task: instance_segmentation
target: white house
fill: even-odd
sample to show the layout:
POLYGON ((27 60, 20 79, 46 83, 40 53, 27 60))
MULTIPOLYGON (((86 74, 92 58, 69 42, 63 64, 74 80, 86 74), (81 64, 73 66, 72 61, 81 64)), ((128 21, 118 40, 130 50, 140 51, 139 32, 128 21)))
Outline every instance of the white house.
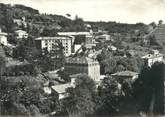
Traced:
POLYGON ((96 39, 100 39, 105 41, 110 40, 111 40, 111 36, 108 34, 104 34, 96 36, 96 39))
POLYGON ((26 38, 24 39, 28 38, 28 33, 26 31, 22 30, 17 30, 15 31, 16 37, 17 39, 21 39, 26 38))
POLYGON ((144 63, 150 67, 156 62, 160 62, 163 61, 163 57, 164 59, 163 54, 159 53, 160 52, 156 50, 152 50, 152 53, 150 53, 142 57, 142 58, 144 62, 144 63))
POLYGON ((7 33, 2 32, 1 27, 0 29, 0 44, 7 45, 7 33))

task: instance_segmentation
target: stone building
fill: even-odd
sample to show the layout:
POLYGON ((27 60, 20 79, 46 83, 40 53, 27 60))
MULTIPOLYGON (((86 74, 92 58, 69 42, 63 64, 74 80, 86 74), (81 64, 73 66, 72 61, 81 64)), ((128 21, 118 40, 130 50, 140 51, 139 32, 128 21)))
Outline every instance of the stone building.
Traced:
POLYGON ((95 60, 88 57, 77 57, 73 58, 67 58, 66 60, 65 69, 70 75, 82 73, 86 73, 89 76, 95 81, 98 81, 100 78, 100 66, 98 62, 98 61, 95 60))

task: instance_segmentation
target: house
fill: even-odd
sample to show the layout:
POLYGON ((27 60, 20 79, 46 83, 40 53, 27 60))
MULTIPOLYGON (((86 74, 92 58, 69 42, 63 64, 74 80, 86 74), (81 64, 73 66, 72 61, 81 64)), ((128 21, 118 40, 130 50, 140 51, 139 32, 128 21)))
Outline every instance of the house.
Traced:
POLYGON ((53 91, 56 91, 54 92, 58 93, 59 99, 60 100, 65 98, 69 96, 69 95, 66 91, 66 89, 72 87, 68 82, 67 84, 63 84, 54 86, 51 87, 53 91))
POLYGON ((113 51, 116 51, 117 49, 118 48, 112 45, 111 45, 107 47, 109 48, 109 49, 113 51))
POLYGON ((84 57, 75 57, 71 58, 73 57, 66 58, 65 69, 70 75, 82 73, 84 73, 91 77, 94 81, 96 81, 100 80, 100 67, 99 62, 91 58, 83 56, 84 57))
POLYGON ((53 86, 51 86, 52 92, 53 93, 54 92, 58 94, 59 100, 69 97, 69 93, 68 95, 67 90, 69 88, 75 88, 75 79, 73 78, 72 77, 71 82, 64 84, 57 85, 53 86))
POLYGON ((105 41, 110 40, 111 40, 111 36, 108 34, 101 34, 103 35, 99 35, 94 38, 105 41))
POLYGON ((28 38, 28 33, 26 31, 22 30, 16 30, 15 33, 17 39, 21 39, 26 38, 24 39, 28 38))
POLYGON ((40 37, 35 39, 37 49, 42 49, 47 48, 48 51, 51 51, 52 50, 54 45, 56 45, 58 41, 62 43, 62 45, 64 48, 64 52, 65 56, 67 56, 71 55, 72 51, 73 39, 75 39, 71 36, 56 36, 54 37, 40 37))
POLYGON ((138 77, 138 73, 137 72, 127 71, 121 71, 123 72, 118 72, 110 75, 115 78, 121 83, 125 80, 135 81, 138 77))
POLYGON ((1 27, 0 30, 0 44, 5 45, 7 45, 7 33, 2 32, 1 27))
POLYGON ((71 78, 71 82, 70 82, 63 84, 60 83, 55 81, 51 82, 53 81, 50 82, 48 79, 47 83, 46 81, 43 87, 43 90, 45 94, 50 95, 54 95, 58 96, 58 99, 61 100, 66 98, 70 96, 69 95, 67 92, 67 88, 75 88, 76 84, 75 83, 75 78, 71 78))
POLYGON ((25 22, 26 18, 24 17, 20 18, 22 19, 13 19, 14 24, 18 25, 19 27, 24 26, 26 29, 27 27, 27 23, 25 22))
POLYGON ((160 52, 156 50, 152 50, 151 53, 148 54, 142 57, 142 59, 144 62, 144 64, 150 67, 156 62, 160 62, 163 61, 163 57, 164 59, 163 54, 159 53, 160 52))
POLYGON ((20 19, 13 19, 14 24, 18 24, 16 25, 21 26, 22 24, 22 20, 20 19))

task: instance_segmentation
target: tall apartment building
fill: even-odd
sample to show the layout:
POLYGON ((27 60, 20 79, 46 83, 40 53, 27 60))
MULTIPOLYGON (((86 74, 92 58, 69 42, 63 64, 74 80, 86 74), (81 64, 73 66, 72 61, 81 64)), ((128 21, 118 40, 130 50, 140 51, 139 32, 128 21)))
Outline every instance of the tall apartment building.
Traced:
POLYGON ((54 37, 40 37, 35 39, 36 45, 37 48, 40 49, 47 48, 48 51, 51 51, 54 45, 57 44, 57 40, 61 42, 63 47, 64 47, 64 52, 65 56, 67 56, 71 55, 71 49, 73 42, 73 37, 69 36, 56 36, 54 37))
POLYGON ((100 66, 98 62, 98 61, 95 60, 88 57, 77 57, 73 58, 69 57, 71 58, 66 58, 65 70, 71 75, 76 74, 82 73, 86 73, 89 76, 95 81, 99 81, 100 77, 100 66))

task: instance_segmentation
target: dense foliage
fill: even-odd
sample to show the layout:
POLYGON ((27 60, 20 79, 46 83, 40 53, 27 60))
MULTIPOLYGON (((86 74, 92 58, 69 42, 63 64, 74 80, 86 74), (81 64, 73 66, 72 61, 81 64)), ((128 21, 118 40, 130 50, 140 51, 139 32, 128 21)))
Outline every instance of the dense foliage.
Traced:
POLYGON ((70 88, 69 87, 68 92, 70 96, 70 97, 64 101, 64 109, 70 117, 78 116, 81 117, 81 116, 84 117, 85 115, 92 114, 94 111, 95 104, 94 101, 94 97, 96 89, 94 81, 88 76, 84 74, 77 76, 76 80, 75 81, 75 88, 70 88))
POLYGON ((26 116, 39 116, 50 113, 58 109, 58 97, 55 95, 47 95, 43 93, 42 84, 44 82, 43 79, 29 76, 21 76, 17 77, 1 77, 1 83, 0 81, 1 88, 1 92, 0 96, 1 100, 1 110, 0 114, 3 115, 10 115, 21 116, 19 115, 26 116))
POLYGON ((134 87, 134 92, 136 96, 136 98, 141 106, 140 110, 144 112, 150 113, 149 112, 156 114, 163 114, 164 109, 163 105, 164 93, 164 63, 154 63, 151 68, 147 67, 144 67, 141 72, 139 76, 139 79, 135 82, 134 87))

